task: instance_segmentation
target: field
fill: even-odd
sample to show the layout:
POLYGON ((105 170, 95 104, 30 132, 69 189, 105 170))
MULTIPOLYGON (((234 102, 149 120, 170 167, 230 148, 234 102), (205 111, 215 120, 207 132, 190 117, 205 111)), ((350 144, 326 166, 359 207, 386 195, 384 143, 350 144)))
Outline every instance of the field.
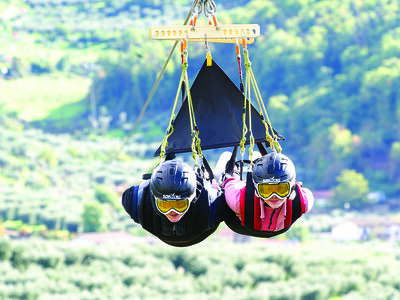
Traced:
POLYGON ((107 244, 96 245, 76 242, 42 242, 33 240, 11 243, 0 239, 0 298, 5 299, 180 299, 259 299, 304 300, 373 299, 377 300, 400 299, 399 263, 400 247, 377 241, 358 243, 335 243, 324 240, 312 240, 306 243, 274 240, 257 240, 243 245, 213 238, 190 248, 175 248, 156 242, 148 243, 139 239, 135 243, 107 244))
POLYGON ((90 103, 82 101, 88 96, 91 80, 86 77, 80 77, 75 75, 67 76, 55 75, 30 76, 12 80, 4 80, 0 82, 0 106, 3 113, 11 113, 20 119, 29 122, 43 120, 43 119, 56 120, 60 122, 65 121, 69 121, 75 116, 86 111, 90 103))

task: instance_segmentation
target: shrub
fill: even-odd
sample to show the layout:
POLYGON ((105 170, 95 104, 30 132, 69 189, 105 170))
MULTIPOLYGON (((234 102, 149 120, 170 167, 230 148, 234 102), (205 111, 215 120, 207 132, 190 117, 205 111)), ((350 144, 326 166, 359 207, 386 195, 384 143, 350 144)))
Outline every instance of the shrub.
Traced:
POLYGON ((29 264, 29 261, 26 255, 25 254, 26 249, 22 246, 17 246, 12 249, 12 252, 10 260, 10 261, 13 267, 18 269, 21 270, 26 270, 29 264))
POLYGON ((9 241, 2 238, 0 240, 0 261, 2 261, 10 259, 12 254, 12 250, 11 245, 9 241))
POLYGON ((54 167, 58 166, 58 159, 54 149, 49 146, 48 146, 41 150, 41 151, 38 155, 38 159, 39 159, 43 160, 46 164, 52 167, 54 167))
POLYGON ((284 269, 280 266, 274 263, 262 262, 257 262, 253 263, 247 264, 244 268, 242 272, 247 273, 252 280, 253 281, 253 285, 257 285, 263 282, 271 282, 280 281, 285 279, 286 273, 284 269))
POLYGON ((44 268, 55 268, 63 261, 63 257, 61 253, 53 250, 54 251, 46 251, 37 257, 36 262, 38 264, 44 268))
POLYGON ((357 208, 364 206, 362 205, 367 203, 367 195, 369 191, 368 182, 361 173, 358 173, 354 170, 343 170, 337 178, 338 184, 334 189, 334 198, 336 203, 340 204, 342 208, 349 203, 352 207, 357 208))
POLYGON ((98 185, 95 189, 95 198, 101 203, 106 203, 110 204, 115 207, 118 205, 119 205, 119 198, 117 194, 107 186, 105 185, 98 185))
POLYGON ((105 230, 104 221, 104 209, 102 205, 100 203, 92 201, 93 202, 86 202, 84 205, 84 209, 82 214, 83 224, 83 228, 85 232, 98 232, 103 231, 105 230))

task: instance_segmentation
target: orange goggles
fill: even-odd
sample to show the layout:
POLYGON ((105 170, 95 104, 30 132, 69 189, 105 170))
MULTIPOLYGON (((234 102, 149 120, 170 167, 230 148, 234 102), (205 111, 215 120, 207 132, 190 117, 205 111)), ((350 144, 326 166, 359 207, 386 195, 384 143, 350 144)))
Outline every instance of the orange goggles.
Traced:
POLYGON ((183 214, 189 207, 189 203, 190 205, 189 199, 177 200, 166 200, 160 199, 155 197, 155 203, 157 208, 161 213, 166 214, 170 212, 170 211, 174 211, 179 214, 183 214))
POLYGON ((267 200, 273 196, 274 195, 278 196, 280 198, 284 198, 288 196, 290 192, 290 184, 287 182, 283 183, 254 183, 256 188, 256 192, 257 196, 265 200, 267 200))

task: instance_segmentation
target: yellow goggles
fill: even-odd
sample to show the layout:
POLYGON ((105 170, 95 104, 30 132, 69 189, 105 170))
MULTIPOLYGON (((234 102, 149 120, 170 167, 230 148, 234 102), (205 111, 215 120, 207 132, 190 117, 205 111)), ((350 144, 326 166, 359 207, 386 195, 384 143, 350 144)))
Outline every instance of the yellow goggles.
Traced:
POLYGON ((267 200, 273 196, 274 194, 281 198, 284 198, 288 196, 290 192, 290 184, 287 182, 283 183, 258 183, 260 184, 255 183, 256 190, 257 196, 266 200, 267 200))
POLYGON ((189 207, 189 199, 177 200, 165 200, 157 198, 155 198, 156 200, 156 206, 159 211, 164 214, 166 214, 171 211, 175 211, 177 213, 181 214, 185 212, 189 207))

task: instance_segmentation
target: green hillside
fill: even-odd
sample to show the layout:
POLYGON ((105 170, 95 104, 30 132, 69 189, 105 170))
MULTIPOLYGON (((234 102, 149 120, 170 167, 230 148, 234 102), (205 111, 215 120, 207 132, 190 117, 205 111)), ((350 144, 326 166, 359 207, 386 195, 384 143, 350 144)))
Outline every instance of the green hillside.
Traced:
POLYGON ((1 171, 0 180, 0 224, 3 220, 5 228, 21 231, 25 230, 27 234, 40 235, 50 238, 53 233, 47 231, 55 232, 64 230, 67 238, 72 234, 84 231, 122 230, 134 231, 138 228, 125 214, 120 203, 120 196, 127 187, 139 183, 142 175, 153 168, 156 161, 149 159, 143 160, 142 157, 151 156, 155 144, 143 144, 135 140, 133 144, 128 145, 121 151, 122 144, 119 140, 95 136, 71 136, 66 134, 58 135, 49 134, 37 129, 24 128, 22 124, 8 118, 2 118, 0 122, 0 167, 1 171), (97 209, 98 213, 95 217, 99 222, 98 224, 86 224, 85 220, 90 208, 97 209))
POLYGON ((210 299, 271 300, 280 299, 291 300, 308 299, 319 300, 372 299, 379 300, 396 299, 400 298, 398 273, 399 261, 399 247, 389 247, 385 244, 372 242, 361 245, 335 244, 326 242, 302 244, 288 243, 266 243, 236 244, 225 242, 212 241, 186 249, 176 249, 157 243, 153 245, 141 244, 132 245, 120 244, 103 244, 98 246, 75 243, 40 243, 29 241, 23 245, 0 240, 0 296, 4 299, 177 299, 185 298, 196 300, 210 299))
MULTIPOLYGON (((396 1, 376 0, 362 2, 350 0, 342 1, 253 1, 228 2, 217 1, 217 14, 220 23, 259 23, 262 35, 249 49, 254 71, 274 127, 285 137, 284 152, 292 157, 298 166, 299 177, 314 189, 330 189, 339 183, 337 179, 350 170, 362 175, 369 184, 369 189, 382 191, 390 198, 399 197, 400 161, 400 115, 399 94, 400 68, 398 35, 400 31, 399 5, 396 1)), ((0 27, 0 62, 3 72, 0 93, 0 106, 3 113, 29 122, 34 126, 53 132, 73 132, 92 128, 100 132, 116 129, 126 135, 139 114, 173 43, 150 40, 148 32, 151 25, 181 24, 192 3, 181 1, 97 1, 14 0, 1 2, 0 27)), ((161 140, 178 82, 180 58, 176 52, 142 122, 146 128, 149 117, 160 128, 155 138, 161 140)), ((232 45, 215 45, 211 47, 213 57, 238 84, 236 56, 232 45)), ((189 77, 193 79, 205 57, 203 44, 189 46, 189 77)))

